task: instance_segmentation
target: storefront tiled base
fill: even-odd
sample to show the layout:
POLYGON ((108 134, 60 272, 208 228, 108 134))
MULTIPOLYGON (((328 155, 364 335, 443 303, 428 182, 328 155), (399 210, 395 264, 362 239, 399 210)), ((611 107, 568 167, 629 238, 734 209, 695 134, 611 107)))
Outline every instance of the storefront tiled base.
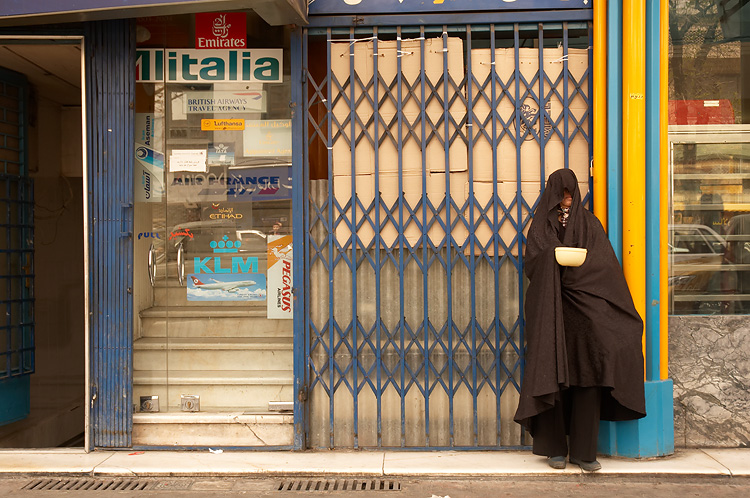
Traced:
POLYGON ((750 318, 743 316, 671 316, 669 320, 669 375, 674 381, 675 442, 678 447, 735 447, 746 446, 750 440, 750 390, 747 383, 750 378, 750 318))

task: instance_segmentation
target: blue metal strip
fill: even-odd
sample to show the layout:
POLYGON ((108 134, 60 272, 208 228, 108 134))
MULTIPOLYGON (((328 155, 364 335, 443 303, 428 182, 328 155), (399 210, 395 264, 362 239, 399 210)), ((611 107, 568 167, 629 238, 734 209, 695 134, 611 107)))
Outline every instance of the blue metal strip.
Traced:
POLYGON ((432 244, 427 227, 427 205, 431 214, 435 213, 434 207, 426 194, 427 166, 427 157, 426 153, 427 147, 426 104, 425 41, 425 30, 423 25, 420 29, 420 74, 419 78, 420 92, 420 119, 421 129, 420 140, 423 175, 423 228, 422 240, 423 254, 423 307, 424 351, 424 379, 425 435, 425 446, 430 447, 430 400, 428 395, 430 388, 430 361, 428 352, 429 348, 431 327, 429 317, 429 306, 428 249, 432 244))
MULTIPOLYGON (((380 252, 384 245, 380 229, 381 224, 380 215, 381 198, 379 177, 380 173, 379 154, 375 152, 374 177, 375 189, 374 194, 375 218, 378 229, 375 237, 376 241, 376 263, 374 268, 375 272, 376 292, 376 345, 375 349, 376 375, 376 393, 375 391, 377 410, 377 433, 378 447, 382 447, 382 371, 380 367, 382 360, 382 346, 381 337, 382 327, 381 304, 381 275, 380 252)), ((380 131, 379 126, 381 119, 379 109, 380 96, 379 89, 380 82, 378 64, 378 57, 373 56, 373 74, 374 86, 373 90, 374 100, 374 126, 375 148, 376 152, 380 138, 380 131)), ((379 50, 378 46, 377 27, 374 31, 373 50, 377 54, 379 50)), ((385 140, 388 140, 387 133, 385 140)))
POLYGON ((498 107, 499 103, 496 86, 499 78, 496 66, 496 27, 492 25, 490 31, 490 58, 491 64, 489 81, 491 96, 490 105, 492 157, 493 198, 492 202, 493 214, 493 239, 492 243, 494 276, 493 281, 495 298, 494 302, 495 318, 493 323, 495 346, 493 364, 495 370, 496 414, 496 443, 500 444, 503 424, 499 415, 501 411, 501 397, 500 392, 501 378, 501 340, 500 289, 500 270, 503 259, 499 258, 500 244, 501 240, 499 230, 503 221, 499 219, 500 201, 498 194, 498 184, 499 176, 497 150, 499 146, 497 125, 499 120, 498 107))
POLYGON ((622 171, 622 83, 621 79, 622 71, 622 0, 611 0, 608 4, 607 48, 608 54, 607 97, 608 122, 607 133, 607 168, 608 228, 608 236, 617 257, 622 263, 622 189, 621 185, 622 171))
POLYGON ((645 319, 646 347, 646 380, 653 381, 660 380, 660 198, 661 194, 660 171, 660 2, 656 0, 646 0, 646 145, 646 286, 646 315, 645 319))
POLYGON ((91 270, 89 285, 92 317, 92 407, 93 445, 97 447, 129 447, 131 443, 132 419, 132 297, 128 290, 132 288, 132 184, 134 115, 131 106, 135 93, 134 60, 135 34, 134 23, 127 20, 90 23, 86 25, 87 58, 86 62, 87 94, 87 128, 90 132, 88 141, 89 179, 91 270))
MULTIPOLYGON (((475 231, 478 224, 475 219, 476 197, 472 188, 469 201, 469 228, 470 236, 469 240, 470 258, 470 287, 471 311, 470 324, 471 338, 470 355, 471 359, 470 366, 472 373, 472 425, 474 445, 478 445, 478 406, 476 332, 476 272, 475 245, 477 244, 475 231)), ((467 127, 468 143, 468 170, 469 184, 473 186, 474 182, 473 161, 473 138, 474 132, 473 127, 474 123, 472 109, 473 109, 472 80, 471 72, 467 72, 466 82, 467 107, 469 111, 467 115, 468 119, 467 127)), ((471 51, 472 47, 471 26, 466 26, 466 61, 467 67, 471 68, 471 51)))
MULTIPOLYGON (((404 345, 406 328, 405 324, 404 283, 404 256, 406 240, 404 234, 404 200, 403 163, 403 106, 401 57, 397 57, 396 83, 398 104, 397 109, 397 140, 398 162, 398 200, 399 220, 398 225, 399 231, 398 240, 399 262, 399 322, 397 332, 400 338, 399 349, 399 362, 400 382, 399 386, 400 404, 400 435, 401 447, 405 446, 405 358, 404 345)), ((396 45, 398 54, 401 49, 401 33, 398 27, 396 45)))
POLYGON ((564 24, 563 35, 563 73, 564 77, 563 82, 563 120, 564 128, 563 149, 565 150, 564 161, 565 170, 570 168, 570 156, 569 151, 572 140, 571 139, 569 127, 570 112, 569 108, 570 102, 568 89, 570 76, 569 73, 568 57, 569 52, 568 41, 568 34, 567 25, 564 24))
MULTIPOLYGON (((593 21, 593 12, 590 8, 586 10, 546 11, 497 12, 469 13, 452 13, 448 16, 452 25, 483 24, 499 24, 553 22, 568 21, 593 21)), ((391 26, 444 26, 446 18, 446 14, 406 14, 400 15, 324 16, 310 16, 308 28, 328 27, 391 26)))
MULTIPOLYGON (((307 124, 307 112, 301 112, 305 98, 302 91, 305 80, 303 58, 306 54, 303 50, 303 33, 301 27, 292 31, 290 43, 291 54, 291 94, 292 108, 296 110, 292 114, 292 194, 293 246, 300 249, 293 250, 293 286, 294 296, 293 319, 293 373, 295 393, 303 393, 307 382, 305 364, 309 355, 306 346, 310 342, 305 340, 307 313, 307 292, 309 280, 306 262, 307 250, 299 250, 309 246, 306 242, 306 222, 309 218, 303 192, 309 186, 309 169, 305 167, 305 142, 308 135, 307 124)), ((295 449, 304 449, 306 445, 305 440, 305 422, 304 412, 307 405, 303 402, 304 396, 296 395, 294 399, 294 438, 293 445, 295 449)))
MULTIPOLYGON (((329 256, 327 261, 329 280, 329 293, 328 334, 329 338, 328 355, 328 363, 329 381, 328 385, 329 395, 329 447, 334 448, 334 409, 335 391, 334 338, 337 327, 333 326, 335 322, 334 307, 334 280, 332 276, 335 267, 334 258, 334 220, 339 217, 334 218, 334 207, 335 199, 332 193, 334 176, 333 171, 332 148, 333 150, 332 127, 333 108, 332 101, 332 85, 328 83, 326 100, 328 129, 327 138, 329 191, 328 192, 328 212, 327 227, 329 256)), ((327 57, 327 82, 332 82, 331 63, 331 29, 327 33, 326 53, 327 57)), ((353 146, 353 141, 350 141, 353 146)))

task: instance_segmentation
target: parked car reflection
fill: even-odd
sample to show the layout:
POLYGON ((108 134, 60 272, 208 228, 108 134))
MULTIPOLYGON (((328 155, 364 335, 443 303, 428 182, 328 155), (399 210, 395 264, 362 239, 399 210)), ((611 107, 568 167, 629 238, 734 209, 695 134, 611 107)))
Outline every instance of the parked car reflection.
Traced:
POLYGON ((722 273, 727 247, 725 239, 709 226, 695 224, 677 224, 670 226, 669 264, 672 270, 669 280, 670 297, 673 303, 672 312, 676 314, 709 314, 721 312, 721 297, 723 284, 722 273))

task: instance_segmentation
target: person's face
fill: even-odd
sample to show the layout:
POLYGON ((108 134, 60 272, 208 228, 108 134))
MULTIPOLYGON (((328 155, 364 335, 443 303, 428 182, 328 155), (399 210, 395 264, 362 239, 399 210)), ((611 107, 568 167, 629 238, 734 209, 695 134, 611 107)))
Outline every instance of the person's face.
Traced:
POLYGON ((564 189, 564 197, 560 204, 563 207, 569 208, 572 204, 572 196, 568 189, 564 189))

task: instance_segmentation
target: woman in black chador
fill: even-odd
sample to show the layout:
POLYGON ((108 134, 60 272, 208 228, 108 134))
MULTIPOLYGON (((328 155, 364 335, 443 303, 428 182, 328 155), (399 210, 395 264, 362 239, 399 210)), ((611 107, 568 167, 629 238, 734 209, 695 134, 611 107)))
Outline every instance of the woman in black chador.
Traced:
POLYGON ((525 370, 515 421, 523 425, 533 437, 533 454, 548 456, 548 464, 554 468, 565 468, 567 454, 572 462, 587 471, 602 468, 596 460, 599 420, 629 420, 645 417, 642 344, 642 321, 635 308, 621 268, 599 220, 582 206, 576 177, 571 170, 561 169, 551 174, 536 210, 529 232, 525 253, 525 272, 530 281, 525 301, 526 337, 525 370), (586 261, 579 267, 562 267, 556 262, 554 249, 558 246, 587 248, 586 261))

